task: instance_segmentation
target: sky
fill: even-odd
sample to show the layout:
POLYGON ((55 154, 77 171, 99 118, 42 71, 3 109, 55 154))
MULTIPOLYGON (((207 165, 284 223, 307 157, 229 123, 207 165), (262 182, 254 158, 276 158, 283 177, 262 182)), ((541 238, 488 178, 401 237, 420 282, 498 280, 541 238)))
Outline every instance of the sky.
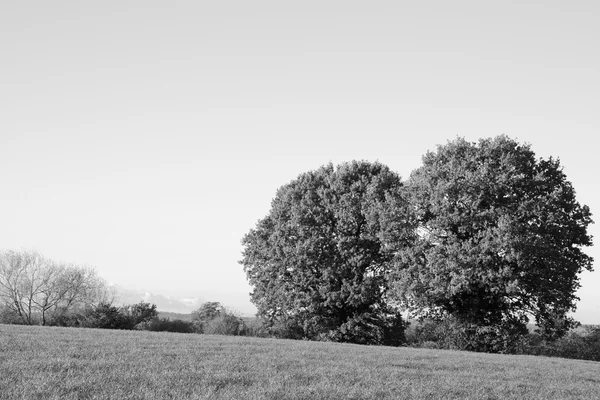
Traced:
MULTIPOLYGON (((99 275, 126 291, 187 301, 219 301, 249 316, 255 311, 248 294, 251 290, 241 266, 241 237, 267 214, 276 190, 302 173, 326 164, 357 160, 380 161, 407 179, 426 152, 460 136, 471 141, 503 134, 530 145, 538 157, 559 157, 580 201, 600 216, 596 134, 600 131, 600 3, 596 1, 309 1, 95 1, 35 1, 0 3, 0 249, 35 249, 51 259, 96 267, 99 275)), ((582 273, 576 318, 584 323, 600 325, 600 271, 582 273)), ((596 245, 585 252, 600 260, 596 245)), ((597 237, 598 227, 593 224, 589 231, 597 237)))

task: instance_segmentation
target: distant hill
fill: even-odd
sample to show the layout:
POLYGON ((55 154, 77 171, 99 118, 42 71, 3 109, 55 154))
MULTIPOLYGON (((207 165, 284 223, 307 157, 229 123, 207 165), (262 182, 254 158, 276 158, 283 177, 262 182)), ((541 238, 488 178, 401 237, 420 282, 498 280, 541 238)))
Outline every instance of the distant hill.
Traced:
POLYGON ((116 302, 119 304, 135 304, 141 301, 156 304, 158 310, 161 311, 186 314, 198 308, 198 307, 207 300, 201 297, 186 298, 167 296, 160 294, 129 289, 116 285, 112 285, 117 297, 116 302))
POLYGON ((117 305, 130 304, 135 304, 142 301, 155 304, 160 312, 166 312, 180 314, 188 314, 197 309, 204 303, 208 301, 215 301, 219 302, 230 309, 235 310, 237 314, 250 317, 255 315, 257 309, 246 300, 248 294, 234 294, 228 293, 217 295, 206 295, 207 297, 200 295, 191 296, 179 295, 166 295, 158 293, 132 289, 113 284, 110 284, 116 296, 115 302, 117 305))
POLYGON ((179 313, 164 311, 159 311, 159 318, 166 318, 172 320, 177 320, 190 321, 192 320, 191 315, 192 314, 186 313, 179 313))

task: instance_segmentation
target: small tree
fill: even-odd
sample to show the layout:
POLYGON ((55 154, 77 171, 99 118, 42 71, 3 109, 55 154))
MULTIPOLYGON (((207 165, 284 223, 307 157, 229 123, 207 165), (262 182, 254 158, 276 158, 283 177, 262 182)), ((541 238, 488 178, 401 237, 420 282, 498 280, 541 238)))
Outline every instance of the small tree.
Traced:
POLYGON ((196 310, 192 312, 192 320, 197 332, 208 334, 235 335, 241 335, 245 334, 245 325, 242 319, 235 312, 228 309, 218 302, 206 302, 196 310))
POLYGON ((227 335, 236 336, 245 334, 245 325, 242 319, 234 314, 229 313, 225 313, 209 321, 204 325, 204 329, 203 333, 207 334, 222 335, 227 335))
POLYGON ((97 306, 89 310, 84 321, 83 326, 91 328, 111 329, 128 330, 132 329, 135 325, 129 315, 123 312, 123 309, 107 303, 102 303, 97 306))
POLYGON ((119 307, 109 303, 102 303, 95 307, 88 309, 84 316, 82 326, 89 327, 107 329, 114 329, 131 330, 141 325, 142 329, 154 320, 158 318, 158 314, 155 304, 141 302, 133 305, 126 305, 119 307))
POLYGON ((142 302, 124 307, 124 308, 131 319, 134 326, 143 323, 147 323, 154 319, 158 318, 158 313, 156 304, 147 303, 142 301, 142 302))
POLYGON ((209 322, 222 315, 226 313, 225 308, 218 302, 206 302, 201 305, 198 309, 192 312, 192 321, 196 327, 196 328, 199 333, 203 333, 206 326, 209 322))

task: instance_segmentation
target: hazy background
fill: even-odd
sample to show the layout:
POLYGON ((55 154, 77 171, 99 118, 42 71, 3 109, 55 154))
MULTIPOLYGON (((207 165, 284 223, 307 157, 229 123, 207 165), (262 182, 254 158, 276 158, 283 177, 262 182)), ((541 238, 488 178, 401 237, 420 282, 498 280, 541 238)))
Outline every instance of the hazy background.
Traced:
MULTIPOLYGON (((276 189, 308 170, 353 159, 378 160, 407 178, 425 152, 460 135, 471 141, 504 133, 530 145, 539 157, 559 156, 580 200, 600 216, 600 188, 598 184, 597 135, 600 130, 600 3, 596 1, 281 1, 2 1, 0 14, 0 249, 37 249, 49 258, 95 266, 101 276, 118 286, 126 298, 158 301, 159 309, 190 310, 202 301, 220 301, 248 315, 255 311, 249 300, 249 287, 240 264, 240 238, 267 214, 276 189)), ((577 319, 600 325, 600 272, 583 273, 577 319)), ((600 259, 596 246, 587 252, 600 259)))

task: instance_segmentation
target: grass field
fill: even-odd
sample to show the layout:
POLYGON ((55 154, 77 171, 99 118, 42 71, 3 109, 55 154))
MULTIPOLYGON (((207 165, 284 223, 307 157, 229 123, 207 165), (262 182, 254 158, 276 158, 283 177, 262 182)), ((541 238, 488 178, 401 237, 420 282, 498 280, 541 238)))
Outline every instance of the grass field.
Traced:
POLYGON ((65 328, 31 327, 0 325, 0 399, 294 399, 600 399, 600 363, 530 356, 509 356, 422 349, 375 347, 327 343, 203 335, 65 328))

